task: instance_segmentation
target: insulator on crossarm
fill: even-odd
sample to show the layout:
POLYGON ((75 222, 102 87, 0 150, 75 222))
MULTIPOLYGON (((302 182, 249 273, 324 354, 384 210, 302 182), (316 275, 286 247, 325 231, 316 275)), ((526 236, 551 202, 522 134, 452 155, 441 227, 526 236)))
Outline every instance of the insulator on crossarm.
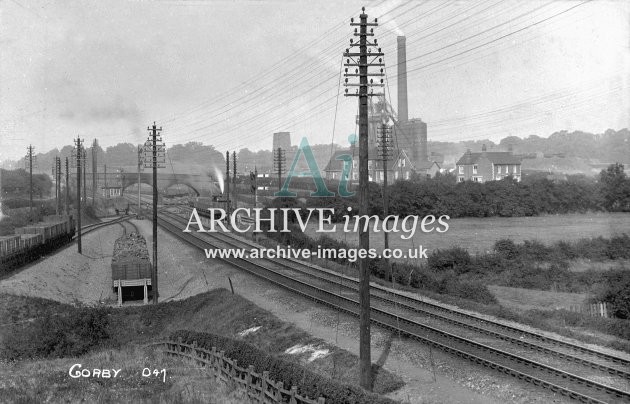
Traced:
POLYGON ((351 18, 351 23, 353 23, 354 22, 354 18, 351 18))
POLYGON ((353 39, 351 37, 350 42, 351 45, 353 43, 353 39))

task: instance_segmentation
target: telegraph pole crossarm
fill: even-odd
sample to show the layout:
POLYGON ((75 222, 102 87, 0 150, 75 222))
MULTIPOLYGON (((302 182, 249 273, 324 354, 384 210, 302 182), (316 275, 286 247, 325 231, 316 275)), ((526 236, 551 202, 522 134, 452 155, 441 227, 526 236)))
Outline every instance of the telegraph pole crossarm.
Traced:
MULTIPOLYGON (((369 188, 368 161, 368 96, 380 96, 384 94, 374 93, 373 87, 384 87, 383 78, 375 84, 373 77, 384 77, 383 53, 380 48, 370 49, 378 46, 377 38, 370 42, 367 38, 374 36, 373 28, 368 33, 368 27, 377 27, 379 21, 368 22, 364 7, 357 23, 352 18, 350 26, 355 26, 353 35, 360 38, 357 44, 350 38, 350 47, 358 46, 360 52, 351 52, 349 47, 343 55, 346 59, 345 68, 345 96, 354 96, 359 97, 359 215, 369 215, 368 192, 369 188), (359 83, 349 83, 350 77, 359 77, 359 83), (369 67, 381 67, 379 71, 375 73, 369 71, 369 67), (355 92, 349 93, 348 87, 357 87, 355 92), (353 72, 348 70, 354 66, 353 72), (373 58, 370 62, 367 58, 373 58), (354 59, 358 56, 358 61, 354 59)), ((371 390, 372 386, 371 363, 370 306, 370 276, 367 258, 359 258, 359 294, 360 316, 360 384, 365 390, 371 390)), ((367 226, 359 226, 359 247, 365 251, 369 250, 369 234, 366 230, 367 226)))

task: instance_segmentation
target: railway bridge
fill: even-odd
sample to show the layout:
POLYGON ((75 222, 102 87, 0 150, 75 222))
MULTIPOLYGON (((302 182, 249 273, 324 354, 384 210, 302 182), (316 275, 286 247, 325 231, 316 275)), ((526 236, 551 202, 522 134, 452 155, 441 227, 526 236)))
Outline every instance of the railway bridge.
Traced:
MULTIPOLYGON (((127 188, 138 183, 145 184, 153 186, 153 177, 152 172, 143 172, 138 176, 137 172, 117 170, 113 172, 104 173, 100 172, 95 175, 90 172, 85 172, 86 185, 86 192, 91 193, 94 185, 94 180, 96 182, 97 193, 103 187, 121 187, 123 195, 127 188)), ((195 174, 162 173, 158 172, 158 191, 164 194, 168 188, 177 185, 185 185, 199 196, 202 190, 212 189, 215 185, 207 175, 195 174)), ((76 180, 70 180, 71 189, 75 187, 76 180)), ((73 173, 72 177, 75 178, 77 174, 73 173)))

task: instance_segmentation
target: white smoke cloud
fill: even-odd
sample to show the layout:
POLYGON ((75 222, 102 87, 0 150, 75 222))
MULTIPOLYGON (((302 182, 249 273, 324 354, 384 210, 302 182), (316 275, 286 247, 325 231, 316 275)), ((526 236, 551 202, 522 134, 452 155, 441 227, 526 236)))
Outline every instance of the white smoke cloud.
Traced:
POLYGON ((224 193, 224 182, 223 175, 220 169, 215 165, 213 166, 215 174, 217 178, 217 182, 219 183, 219 187, 222 194, 224 193))

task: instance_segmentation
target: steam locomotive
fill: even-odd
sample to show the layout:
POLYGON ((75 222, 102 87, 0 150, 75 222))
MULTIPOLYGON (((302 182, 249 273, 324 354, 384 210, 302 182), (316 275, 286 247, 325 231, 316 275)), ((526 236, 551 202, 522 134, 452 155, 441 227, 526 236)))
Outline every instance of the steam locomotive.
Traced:
MULTIPOLYGON (((222 194, 218 194, 210 197, 197 197, 189 201, 189 208, 196 208, 198 214, 203 217, 210 218, 211 213, 208 209, 222 209, 227 212, 229 200, 222 194)), ((221 217, 221 211, 214 211, 215 218, 221 217)))

